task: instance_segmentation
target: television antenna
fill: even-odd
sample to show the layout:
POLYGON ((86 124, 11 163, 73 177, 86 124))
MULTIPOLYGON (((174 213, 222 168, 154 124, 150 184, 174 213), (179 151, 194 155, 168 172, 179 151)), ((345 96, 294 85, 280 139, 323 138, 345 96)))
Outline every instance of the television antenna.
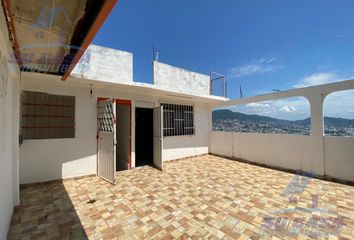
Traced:
POLYGON ((153 61, 158 61, 159 57, 159 51, 154 48, 154 46, 152 46, 153 56, 153 61))

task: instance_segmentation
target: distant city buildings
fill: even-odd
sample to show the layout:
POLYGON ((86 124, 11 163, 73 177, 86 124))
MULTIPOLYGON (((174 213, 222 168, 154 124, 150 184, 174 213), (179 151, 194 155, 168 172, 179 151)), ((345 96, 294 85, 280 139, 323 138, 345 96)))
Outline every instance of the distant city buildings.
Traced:
POLYGON ((328 136, 354 136, 354 126, 350 126, 334 127, 329 127, 325 125, 325 135, 328 136))
MULTIPOLYGON (((285 134, 291 134, 310 135, 310 124, 297 123, 296 121, 285 123, 287 122, 280 122, 276 121, 272 122, 266 122, 260 121, 258 122, 245 120, 233 119, 218 119, 213 121, 213 131, 233 132, 254 133, 262 133, 285 134)), ((325 135, 330 136, 354 136, 354 126, 331 127, 325 126, 325 135)))

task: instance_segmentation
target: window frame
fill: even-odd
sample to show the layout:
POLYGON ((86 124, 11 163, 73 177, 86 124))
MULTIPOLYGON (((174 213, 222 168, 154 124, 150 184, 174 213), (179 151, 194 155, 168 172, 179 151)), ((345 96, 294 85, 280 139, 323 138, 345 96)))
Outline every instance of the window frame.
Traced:
POLYGON ((36 91, 24 90, 21 93, 20 106, 21 104, 20 115, 21 116, 20 127, 21 135, 23 140, 43 140, 66 139, 76 139, 76 104, 77 106, 76 96, 72 95, 66 95, 36 91), (25 94, 33 94, 29 99, 25 94), (61 103, 57 103, 60 98, 61 103), (39 103, 37 100, 41 98, 39 103))
MULTIPOLYGON (((163 106, 163 123, 162 128, 164 137, 168 137, 191 136, 195 136, 196 133, 195 128, 196 128, 195 123, 195 108, 194 104, 185 104, 165 102, 161 102, 160 105, 163 106), (176 116, 177 112, 180 108, 181 113, 183 117, 183 121, 182 128, 178 128, 176 125, 176 118, 181 116, 176 116), (168 117, 166 118, 167 113, 166 115, 167 110, 169 112, 173 111, 172 117, 168 117), (191 116, 189 118, 185 116, 186 112, 190 112, 191 116), (166 128, 165 125, 166 121, 170 123, 169 128, 166 128), (168 109, 166 109, 167 106, 173 109, 174 110, 168 109), (166 133, 167 130, 170 130, 170 132, 166 133), (186 127, 186 123, 187 121, 188 125, 186 127), (185 130, 187 129, 193 129, 191 130, 185 130), (177 131, 182 131, 182 133, 181 133, 177 131), (189 125, 192 124, 192 126, 189 125), (188 121, 185 120, 187 119, 188 121), (172 125, 173 127, 170 126, 172 125)), ((182 118, 178 119, 177 120, 181 120, 182 118)))

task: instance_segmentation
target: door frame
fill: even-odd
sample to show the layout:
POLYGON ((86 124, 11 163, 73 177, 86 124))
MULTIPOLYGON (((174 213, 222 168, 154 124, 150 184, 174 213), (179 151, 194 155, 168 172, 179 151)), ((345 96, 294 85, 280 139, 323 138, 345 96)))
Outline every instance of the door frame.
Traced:
MULTIPOLYGON (((129 118, 130 116, 129 127, 129 157, 128 168, 129 170, 132 169, 132 100, 125 99, 121 99, 113 98, 115 101, 116 105, 125 105, 129 106, 129 112, 130 110, 129 118)), ((96 169, 98 169, 98 133, 96 129, 96 169)), ((97 102, 102 101, 109 99, 113 99, 112 98, 104 97, 98 97, 97 100, 97 102)))
MULTIPOLYGON (((116 121, 116 113, 115 115, 116 107, 116 103, 114 98, 104 98, 106 99, 99 98, 101 99, 97 99, 97 114, 96 112, 97 117, 97 121, 98 121, 99 113, 99 103, 102 102, 108 101, 112 103, 113 104, 112 108, 113 112, 113 116, 112 120, 113 128, 112 132, 113 134, 113 143, 112 141, 113 147, 113 154, 112 158, 114 158, 113 161, 113 171, 114 169, 113 176, 113 180, 105 177, 107 176, 103 176, 100 174, 99 161, 100 163, 99 145, 100 133, 107 134, 107 133, 103 131, 99 131, 99 122, 97 122, 96 127, 97 125, 96 133, 97 133, 96 137, 97 147, 97 154, 96 173, 97 177, 98 177, 115 185, 116 183, 116 161, 115 163, 116 157, 116 125, 115 127, 116 121)), ((101 138, 102 140, 102 136, 101 134, 101 138)))
POLYGON ((122 105, 129 106, 129 118, 130 116, 129 125, 129 155, 128 168, 129 170, 132 169, 132 102, 131 100, 121 99, 115 99, 116 103, 116 105, 122 105))
POLYGON ((155 167, 156 168, 162 171, 163 171, 163 138, 164 140, 163 131, 163 114, 164 114, 162 105, 159 106, 154 108, 153 111, 153 151, 154 149, 153 163, 155 167))

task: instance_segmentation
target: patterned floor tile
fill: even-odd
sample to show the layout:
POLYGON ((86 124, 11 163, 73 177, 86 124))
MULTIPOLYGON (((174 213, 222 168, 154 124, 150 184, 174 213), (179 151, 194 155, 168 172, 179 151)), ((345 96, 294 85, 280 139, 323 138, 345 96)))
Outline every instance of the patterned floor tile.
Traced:
POLYGON ((28 185, 21 187, 21 205, 15 209, 7 239, 354 239, 354 191, 353 187, 291 174, 208 155, 165 163, 163 172, 150 167, 146 167, 117 173, 117 185, 112 185, 96 177, 91 177, 73 180, 28 185))

